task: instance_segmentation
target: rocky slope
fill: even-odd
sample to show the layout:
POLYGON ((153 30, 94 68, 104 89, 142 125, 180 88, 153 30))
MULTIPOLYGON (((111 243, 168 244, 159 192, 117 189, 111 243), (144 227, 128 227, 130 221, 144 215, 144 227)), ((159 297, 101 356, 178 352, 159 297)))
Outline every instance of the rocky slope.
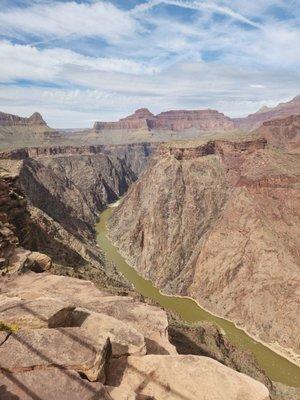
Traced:
POLYGON ((34 148, 2 153, 0 157, 1 185, 1 222, 2 242, 9 250, 3 250, 1 256, 3 260, 2 273, 22 271, 28 267, 27 256, 33 251, 47 254, 59 267, 56 271, 65 271, 65 268, 83 270, 84 276, 91 276, 96 270, 101 284, 105 278, 103 269, 115 276, 115 270, 109 271, 109 265, 104 266, 105 262, 103 255, 95 243, 94 228, 100 210, 123 194, 131 183, 136 179, 146 164, 154 146, 146 144, 132 146, 79 148, 34 148), (10 237, 10 231, 14 231, 17 238, 10 237))
POLYGON ((167 319, 165 312, 156 307, 138 302, 129 297, 112 296, 99 291, 91 282, 51 275, 29 273, 13 279, 2 278, 0 282, 0 395, 3 400, 20 399, 24 400, 35 399, 45 400, 58 399, 83 399, 137 400, 154 398, 158 400, 167 399, 179 399, 202 400, 207 399, 224 400, 269 400, 269 390, 262 384, 207 357, 192 355, 178 355, 175 348, 170 344, 166 335, 167 319))
POLYGON ((29 118, 26 118, 15 115, 0 112, 0 148, 14 148, 20 146, 26 146, 49 143, 54 141, 61 140, 61 136, 59 132, 49 127, 38 112, 33 113, 29 118))
POLYGON ((288 117, 276 119, 270 121, 264 122, 258 130, 258 133, 268 141, 272 145, 276 147, 288 149, 289 152, 299 152, 300 144, 300 114, 298 115, 292 115, 288 117))
POLYGON ((275 107, 272 108, 264 107, 257 112, 253 114, 251 114, 246 117, 233 119, 236 127, 245 131, 249 131, 257 128, 263 123, 270 120, 280 118, 286 117, 291 115, 300 114, 300 96, 297 96, 288 102, 279 104, 275 107))
POLYGON ((300 327, 297 292, 299 285, 299 205, 299 178, 300 168, 298 155, 268 146, 265 138, 256 139, 235 141, 215 140, 200 144, 177 144, 161 146, 156 159, 142 175, 139 181, 130 188, 123 201, 113 214, 109 224, 110 236, 133 266, 145 277, 150 279, 159 287, 167 292, 188 295, 198 300, 200 304, 210 311, 233 320, 252 334, 268 342, 276 342, 283 348, 290 348, 299 352, 298 332, 300 327))

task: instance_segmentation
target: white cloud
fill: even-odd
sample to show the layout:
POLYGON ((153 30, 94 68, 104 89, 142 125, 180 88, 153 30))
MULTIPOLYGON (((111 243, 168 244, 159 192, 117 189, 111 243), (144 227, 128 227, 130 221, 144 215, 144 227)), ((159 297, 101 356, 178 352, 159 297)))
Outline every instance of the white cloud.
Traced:
POLYGON ((16 8, 5 10, 0 13, 0 34, 18 38, 25 34, 35 35, 45 38, 59 38, 72 35, 77 36, 100 36, 108 40, 117 40, 118 38, 131 35, 137 28, 135 20, 131 18, 129 14, 117 8, 109 2, 101 1, 90 4, 72 2, 35 5, 25 8, 16 8))
POLYGON ((149 66, 127 59, 87 57, 67 49, 56 48, 50 49, 40 50, 33 46, 25 45, 12 44, 6 41, 0 41, 0 52, 2 59, 0 66, 0 82, 10 82, 16 80, 30 80, 57 83, 62 82, 66 83, 66 79, 68 79, 68 71, 77 68, 83 73, 89 74, 89 72, 96 71, 124 72, 128 74, 152 74, 157 72, 157 68, 149 66))
POLYGON ((234 117, 253 112, 265 104, 271 106, 292 97, 300 92, 299 11, 292 9, 294 17, 287 20, 279 20, 268 14, 269 5, 285 7, 285 0, 262 0, 258 2, 250 2, 246 0, 217 0, 213 1, 187 0, 155 0, 146 2, 128 11, 119 9, 107 1, 96 1, 87 3, 71 1, 58 2, 50 1, 28 1, 33 4, 25 8, 6 8, 0 12, 0 34, 5 35, 7 40, 0 41, 0 82, 6 83, 0 89, 0 109, 15 113, 26 114, 39 109, 53 126, 82 126, 89 126, 92 119, 116 119, 142 106, 148 106, 155 112, 173 108, 216 108, 234 117), (15 86, 20 79, 34 82, 33 86, 24 88, 15 86), (182 8, 194 17, 189 19, 178 18, 178 11, 182 8), (61 89, 33 87, 45 83, 65 87, 61 89), (166 7, 160 7, 167 4, 176 6, 177 12, 172 14, 166 7), (13 44, 11 38, 23 39, 27 45, 13 44), (41 48, 40 42, 46 43, 48 48, 41 48), (74 38, 71 49, 69 37, 74 38))

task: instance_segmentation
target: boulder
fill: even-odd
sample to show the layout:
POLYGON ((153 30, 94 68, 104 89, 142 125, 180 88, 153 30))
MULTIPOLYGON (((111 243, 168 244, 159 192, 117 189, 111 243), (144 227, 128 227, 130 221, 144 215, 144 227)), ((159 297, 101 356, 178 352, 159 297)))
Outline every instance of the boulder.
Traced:
POLYGON ((79 375, 73 371, 56 368, 49 368, 45 369, 36 369, 20 373, 4 373, 0 374, 0 400, 88 400, 94 399, 103 400, 110 399, 106 394, 106 390, 100 382, 91 382, 81 379, 79 375))
POLYGON ((47 368, 57 366, 63 369, 76 371, 81 373, 87 377, 90 381, 105 381, 105 369, 106 363, 111 351, 108 337, 100 334, 95 338, 90 335, 84 328, 59 328, 57 329, 47 329, 21 330, 10 335, 7 339, 0 347, 0 369, 11 373, 22 372, 37 368, 47 368))
MULTIPOLYGON (((133 392, 136 394, 136 399, 149 398, 159 400, 229 400, 269 400, 269 393, 266 387, 262 384, 243 374, 237 372, 207 357, 186 355, 167 356, 153 355, 147 355, 142 357, 129 356, 125 368, 122 372, 121 383, 118 388, 111 390, 111 396, 117 400, 126 399, 126 397, 122 397, 120 393, 133 392), (114 397, 114 390, 119 393, 119 397, 114 397)), ((114 374, 108 378, 108 384, 114 386, 115 379, 119 380, 121 377, 114 374)))
POLYGON ((77 308, 70 314, 71 326, 80 326, 88 331, 88 332, 92 337, 97 338, 99 334, 104 335, 110 338, 112 349, 112 356, 118 357, 126 355, 142 355, 146 354, 146 347, 144 337, 142 334, 130 325, 108 315, 92 312, 83 308, 77 308))
POLYGON ((169 343, 167 335, 167 330, 168 322, 166 312, 160 308, 137 301, 130 297, 115 296, 99 291, 93 283, 86 281, 68 277, 46 274, 48 273, 38 274, 30 272, 2 284, 0 282, 0 288, 3 294, 18 296, 24 299, 38 299, 42 297, 50 297, 58 299, 63 302, 76 305, 94 312, 108 315, 120 321, 130 324, 130 327, 141 333, 145 338, 147 349, 147 353, 162 354, 176 354, 176 348, 169 343))
POLYGON ((0 321, 5 324, 14 324, 21 328, 29 329, 46 328, 51 324, 51 327, 59 326, 66 323, 66 321, 70 313, 75 308, 67 303, 57 299, 46 297, 30 300, 22 300, 21 298, 17 297, 10 298, 2 295, 0 298, 0 321))

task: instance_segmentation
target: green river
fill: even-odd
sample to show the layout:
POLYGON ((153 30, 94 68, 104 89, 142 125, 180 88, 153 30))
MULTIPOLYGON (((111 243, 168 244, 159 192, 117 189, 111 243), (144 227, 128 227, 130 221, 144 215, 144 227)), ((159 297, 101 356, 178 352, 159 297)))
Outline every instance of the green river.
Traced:
POLYGON ((256 358, 259 364, 265 371, 270 379, 291 386, 300 387, 300 368, 264 345, 248 336, 244 331, 236 327, 232 322, 216 316, 201 308, 192 298, 172 296, 162 294, 152 283, 152 282, 141 277, 134 268, 130 266, 119 252, 117 247, 111 242, 107 235, 107 222, 113 211, 113 205, 101 213, 99 221, 96 226, 97 237, 97 241, 100 247, 104 252, 108 260, 113 262, 121 273, 133 284, 137 292, 148 298, 152 299, 164 308, 175 312, 180 315, 182 319, 190 323, 195 323, 199 321, 211 321, 220 327, 230 341, 239 347, 250 350, 256 358))

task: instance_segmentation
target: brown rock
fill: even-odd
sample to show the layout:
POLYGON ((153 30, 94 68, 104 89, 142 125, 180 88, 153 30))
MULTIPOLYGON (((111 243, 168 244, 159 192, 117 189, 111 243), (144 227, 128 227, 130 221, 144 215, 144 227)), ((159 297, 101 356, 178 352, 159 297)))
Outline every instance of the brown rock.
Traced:
POLYGON ((98 380, 103 382, 105 379, 105 366, 110 353, 110 344, 107 336, 102 336, 100 332, 97 337, 93 337, 83 328, 59 328, 57 329, 45 329, 23 330, 11 334, 7 340, 0 347, 0 368, 11 373, 23 372, 37 368, 47 368, 57 366, 64 369, 77 371, 85 375, 89 380, 94 381, 98 380))
POLYGON ((234 123, 237 128, 242 129, 246 131, 249 131, 257 128, 265 122, 274 119, 285 117, 292 115, 300 114, 300 96, 297 96, 288 102, 279 104, 275 107, 271 108, 266 107, 261 109, 257 112, 253 114, 251 114, 244 118, 239 118, 233 119, 234 123))
POLYGON ((70 326, 80 326, 86 329, 91 336, 96 338, 100 334, 104 334, 111 339, 110 340, 112 349, 112 356, 118 357, 128 355, 142 355, 146 354, 146 348, 144 336, 130 325, 108 315, 92 312, 83 308, 77 308, 70 313, 70 326))
POLYGON ((118 208, 114 212, 109 222, 109 235, 132 265, 144 276, 165 292, 192 296, 208 310, 232 320, 254 335, 268 342, 277 342, 283 347, 299 351, 298 331, 300 326, 296 292, 299 285, 299 226, 296 222, 299 218, 299 161, 296 155, 266 147, 266 140, 253 139, 238 142, 217 140, 200 146, 190 143, 185 146, 180 144, 163 145, 155 160, 144 173, 139 181, 132 186, 118 208))
POLYGON ((81 379, 79 375, 73 371, 51 367, 52 368, 30 370, 22 373, 16 373, 12 374, 7 372, 0 373, 0 400, 88 400, 94 398, 98 400, 109 400, 104 387, 100 382, 91 382, 81 379))
MULTIPOLYGON (((127 364, 123 373, 120 386, 116 390, 119 394, 123 388, 124 394, 133 391, 136 395, 136 399, 141 398, 154 398, 158 400, 176 400, 202 400, 206 399, 217 400, 269 400, 269 393, 265 386, 243 374, 238 373, 210 358, 198 356, 167 356, 147 355, 149 356, 137 357, 132 356, 127 359, 127 364)), ((109 377, 113 380, 107 384, 113 383, 115 377, 109 377)), ((123 399, 127 397, 120 396, 115 399, 123 399)), ((114 390, 111 390, 111 394, 114 399, 114 390)))
POLYGON ((17 296, 27 300, 37 299, 45 297, 51 297, 59 300, 63 302, 85 308, 96 313, 106 314, 118 320, 130 325, 130 327, 143 335, 146 339, 146 343, 148 352, 158 352, 162 351, 169 354, 174 354, 177 350, 168 342, 167 331, 168 321, 166 313, 160 308, 136 301, 129 297, 113 296, 98 290, 94 284, 90 282, 73 278, 54 275, 44 274, 27 273, 7 282, 0 283, 0 288, 3 294, 7 296, 17 296))
POLYGON ((70 306, 69 304, 53 298, 46 297, 30 300, 23 300, 17 297, 9 298, 5 296, 0 296, 0 321, 5 324, 16 324, 18 328, 27 329, 48 328, 50 323, 52 327, 60 326, 61 324, 65 324, 71 312, 75 307, 70 306))

